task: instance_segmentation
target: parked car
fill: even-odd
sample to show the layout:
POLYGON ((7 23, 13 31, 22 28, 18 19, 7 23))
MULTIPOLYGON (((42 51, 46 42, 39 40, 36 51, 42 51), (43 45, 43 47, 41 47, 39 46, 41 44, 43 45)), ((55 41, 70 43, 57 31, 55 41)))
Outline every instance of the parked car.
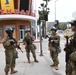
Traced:
POLYGON ((66 29, 64 32, 64 37, 68 36, 68 37, 72 36, 74 32, 70 29, 66 29))
POLYGON ((47 33, 49 34, 46 34, 46 38, 49 38, 51 35, 51 33, 47 33))
POLYGON ((63 33, 63 30, 57 30, 57 33, 63 33))

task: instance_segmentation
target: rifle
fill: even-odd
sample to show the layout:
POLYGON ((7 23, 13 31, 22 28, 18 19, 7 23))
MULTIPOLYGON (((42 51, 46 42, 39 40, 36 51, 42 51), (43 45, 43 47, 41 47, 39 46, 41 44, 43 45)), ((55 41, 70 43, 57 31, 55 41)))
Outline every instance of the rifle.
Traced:
POLYGON ((22 51, 20 46, 17 46, 17 42, 13 37, 9 38, 14 40, 15 41, 10 43, 12 44, 16 44, 16 46, 23 54, 23 51, 22 51))
POLYGON ((12 46, 13 45, 16 44, 16 46, 19 50, 20 49, 21 52, 23 53, 23 52, 20 47, 21 46, 17 46, 17 41, 16 41, 14 37, 13 39, 13 35, 12 37, 14 29, 10 27, 9 29, 9 26, 6 30, 6 32, 11 40, 14 40, 14 42, 12 41, 10 42, 12 46))
POLYGON ((70 41, 68 41, 69 37, 67 36, 65 36, 66 40, 66 48, 65 46, 64 51, 66 52, 65 56, 66 54, 65 58, 65 62, 68 63, 69 59, 69 55, 71 54, 70 46, 68 42, 70 41))
POLYGON ((68 72, 67 68, 68 70, 69 61, 69 57, 71 53, 70 47, 68 42, 70 41, 68 39, 70 38, 67 36, 65 36, 66 40, 66 47, 64 49, 65 53, 65 57, 66 67, 66 75, 68 72))

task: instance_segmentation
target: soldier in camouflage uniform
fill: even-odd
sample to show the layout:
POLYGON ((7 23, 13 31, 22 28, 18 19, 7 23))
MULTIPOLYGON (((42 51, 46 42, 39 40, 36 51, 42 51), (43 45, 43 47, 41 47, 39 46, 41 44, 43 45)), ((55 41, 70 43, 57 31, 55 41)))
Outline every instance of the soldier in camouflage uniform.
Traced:
POLYGON ((25 44, 26 54, 28 61, 29 64, 30 62, 30 51, 31 51, 34 59, 35 60, 33 61, 38 63, 38 59, 37 61, 36 56, 35 50, 33 44, 34 39, 30 32, 30 29, 29 29, 25 32, 27 32, 27 34, 23 39, 23 43, 25 44))
POLYGON ((52 31, 50 38, 49 36, 49 41, 48 45, 51 57, 52 57, 53 63, 51 66, 51 67, 55 67, 56 70, 58 70, 58 66, 59 62, 58 57, 58 53, 56 49, 56 47, 60 45, 60 37, 56 32, 57 30, 54 26, 51 30, 51 33, 52 31))
POLYGON ((74 31, 74 33, 71 37, 69 45, 70 47, 70 52, 71 52, 69 56, 69 61, 66 68, 66 75, 76 75, 76 20, 75 20, 71 22, 70 21, 72 31, 74 31))
MULTIPOLYGON (((8 73, 10 70, 11 68, 11 72, 10 73, 12 74, 17 72, 18 71, 14 70, 15 66, 16 56, 16 48, 14 43, 13 45, 14 41, 13 39, 9 39, 11 38, 9 37, 13 35, 13 29, 11 27, 7 27, 5 31, 6 31, 7 34, 8 35, 4 37, 3 41, 3 45, 5 49, 5 58, 6 62, 5 71, 5 75, 8 75, 8 73)), ((17 45, 19 45, 18 43, 17 45)))

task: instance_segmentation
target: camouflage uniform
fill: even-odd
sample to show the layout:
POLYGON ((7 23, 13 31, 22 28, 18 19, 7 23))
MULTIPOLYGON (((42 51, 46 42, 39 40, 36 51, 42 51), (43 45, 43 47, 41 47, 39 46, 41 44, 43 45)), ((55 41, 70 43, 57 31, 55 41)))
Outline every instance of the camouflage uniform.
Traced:
POLYGON ((35 50, 33 45, 33 41, 34 41, 33 37, 30 33, 30 35, 27 34, 23 39, 23 43, 26 43, 25 50, 26 48, 26 54, 29 64, 30 62, 30 52, 31 50, 34 60, 34 62, 38 62, 37 58, 36 60, 36 55, 35 50))
POLYGON ((70 50, 69 60, 66 67, 66 75, 76 75, 76 20, 71 21, 73 22, 68 22, 71 24, 71 28, 74 32, 74 33, 71 37, 69 45, 70 49, 69 52, 70 50))
MULTIPOLYGON (((3 45, 5 49, 5 57, 6 61, 5 72, 8 73, 8 72, 11 68, 11 72, 14 70, 15 66, 16 54, 16 49, 14 45, 11 45, 10 41, 8 40, 10 40, 8 36, 6 36, 3 40, 3 45)), ((7 73, 6 75, 8 75, 7 73)))
MULTIPOLYGON (((49 42, 48 47, 49 45, 50 54, 54 63, 50 66, 58 66, 59 62, 58 57, 58 53, 56 49, 56 47, 60 45, 60 37, 61 36, 57 35, 57 33, 53 34, 52 33, 50 37, 49 38, 49 42), (50 41, 53 40, 53 42, 50 41)), ((57 67, 57 69, 58 69, 58 68, 57 67)))
POLYGON ((67 65, 66 70, 67 75, 76 75, 76 33, 74 33, 71 38, 70 40, 70 44, 69 44, 71 52, 71 54, 69 56, 69 61, 67 65))
POLYGON ((16 48, 16 44, 13 42, 16 42, 12 39, 13 37, 12 38, 13 32, 13 28, 9 27, 8 26, 5 30, 7 34, 6 38, 5 36, 3 40, 3 45, 5 49, 5 58, 6 62, 5 71, 5 75, 8 75, 9 70, 11 69, 11 74, 16 73, 18 71, 14 70, 15 66, 15 61, 17 53, 16 48))

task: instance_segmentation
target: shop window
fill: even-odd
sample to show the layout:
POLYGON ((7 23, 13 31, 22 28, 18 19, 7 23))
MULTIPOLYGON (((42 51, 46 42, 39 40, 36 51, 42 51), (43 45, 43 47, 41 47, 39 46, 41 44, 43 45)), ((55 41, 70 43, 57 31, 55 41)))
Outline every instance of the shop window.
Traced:
POLYGON ((25 25, 20 25, 19 28, 19 39, 23 39, 26 34, 26 32, 27 26, 25 25))
POLYGON ((20 0, 20 11, 23 10, 26 12, 26 10, 29 10, 29 1, 31 0, 20 0))

